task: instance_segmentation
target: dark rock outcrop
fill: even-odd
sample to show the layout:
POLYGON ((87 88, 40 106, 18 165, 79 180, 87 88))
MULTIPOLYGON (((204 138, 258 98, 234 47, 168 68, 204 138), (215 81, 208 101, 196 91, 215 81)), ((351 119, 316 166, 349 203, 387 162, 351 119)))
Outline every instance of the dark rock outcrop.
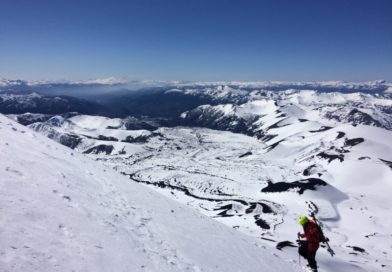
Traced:
POLYGON ((107 155, 111 154, 114 148, 112 145, 97 145, 83 152, 85 154, 98 154, 103 153, 107 155))
POLYGON ((305 190, 316 190, 317 185, 318 186, 326 186, 327 184, 326 182, 320 179, 316 178, 307 178, 309 179, 304 179, 299 181, 291 182, 281 182, 273 183, 269 181, 267 186, 260 191, 263 192, 269 193, 282 192, 286 192, 291 190, 292 189, 297 189, 299 194, 303 194, 305 190))

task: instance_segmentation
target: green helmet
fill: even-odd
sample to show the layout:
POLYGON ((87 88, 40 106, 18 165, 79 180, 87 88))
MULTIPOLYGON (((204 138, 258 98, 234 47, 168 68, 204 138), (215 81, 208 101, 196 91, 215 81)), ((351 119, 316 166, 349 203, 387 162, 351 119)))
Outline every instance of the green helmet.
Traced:
POLYGON ((306 216, 300 216, 298 220, 298 223, 303 226, 309 221, 308 217, 306 216))

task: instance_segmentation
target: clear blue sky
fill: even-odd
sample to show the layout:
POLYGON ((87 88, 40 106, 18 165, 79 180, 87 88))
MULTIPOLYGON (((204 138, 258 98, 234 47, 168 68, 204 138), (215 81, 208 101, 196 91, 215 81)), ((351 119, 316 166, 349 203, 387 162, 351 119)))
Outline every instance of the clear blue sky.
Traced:
POLYGON ((189 80, 335 80, 362 81, 380 79, 392 80, 392 0, 269 0, 131 0, 125 1, 93 0, 0 0, 0 77, 16 79, 83 79, 114 76, 134 79, 189 80))

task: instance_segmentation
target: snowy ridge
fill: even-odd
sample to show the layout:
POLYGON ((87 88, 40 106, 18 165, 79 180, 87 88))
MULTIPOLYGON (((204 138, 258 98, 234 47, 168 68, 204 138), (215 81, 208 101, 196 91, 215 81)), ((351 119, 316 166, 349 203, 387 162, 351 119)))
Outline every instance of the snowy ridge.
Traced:
POLYGON ((314 121, 320 121, 326 124, 333 125, 341 123, 347 123, 355 125, 361 124, 382 127, 388 129, 392 129, 392 99, 386 97, 360 93, 353 93, 347 94, 335 92, 329 93, 322 93, 315 91, 302 91, 289 90, 280 92, 269 91, 265 92, 253 92, 246 96, 246 102, 234 105, 230 103, 226 106, 222 104, 216 106, 204 105, 182 114, 181 117, 190 124, 199 125, 208 120, 208 127, 215 128, 219 125, 220 120, 225 119, 229 119, 236 124, 240 122, 246 123, 246 127, 250 129, 258 128, 258 124, 263 121, 259 119, 265 116, 269 119, 272 115, 281 116, 281 121, 286 117, 314 121), (219 116, 219 121, 215 116, 219 116), (228 112, 227 107, 231 109, 228 112))
POLYGON ((114 269, 119 271, 300 271, 295 264, 289 264, 270 252, 270 248, 253 239, 212 220, 145 187, 131 182, 125 177, 28 129, 1 115, 0 120, 1 153, 0 168, 2 178, 0 195, 1 217, 0 238, 0 263, 3 271, 110 271, 114 269))
POLYGON ((71 117, 55 116, 44 122, 37 122, 28 126, 32 129, 38 131, 42 134, 82 153, 107 154, 122 154, 120 155, 132 154, 144 150, 140 147, 140 143, 146 142, 149 138, 158 135, 148 130, 126 130, 126 120, 117 118, 111 119, 106 117, 82 115, 77 115, 71 117))

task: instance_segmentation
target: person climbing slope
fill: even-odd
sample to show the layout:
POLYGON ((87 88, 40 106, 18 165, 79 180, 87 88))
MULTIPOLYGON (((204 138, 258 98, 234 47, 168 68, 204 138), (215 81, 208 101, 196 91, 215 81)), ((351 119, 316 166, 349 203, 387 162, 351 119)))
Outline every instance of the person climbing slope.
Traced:
POLYGON ((298 238, 304 238, 307 240, 299 240, 300 244, 299 249, 299 254, 304 257, 308 261, 308 265, 313 271, 317 272, 317 263, 315 257, 320 244, 320 232, 317 223, 310 219, 306 216, 300 216, 298 222, 299 224, 303 226, 304 233, 298 233, 298 238))

